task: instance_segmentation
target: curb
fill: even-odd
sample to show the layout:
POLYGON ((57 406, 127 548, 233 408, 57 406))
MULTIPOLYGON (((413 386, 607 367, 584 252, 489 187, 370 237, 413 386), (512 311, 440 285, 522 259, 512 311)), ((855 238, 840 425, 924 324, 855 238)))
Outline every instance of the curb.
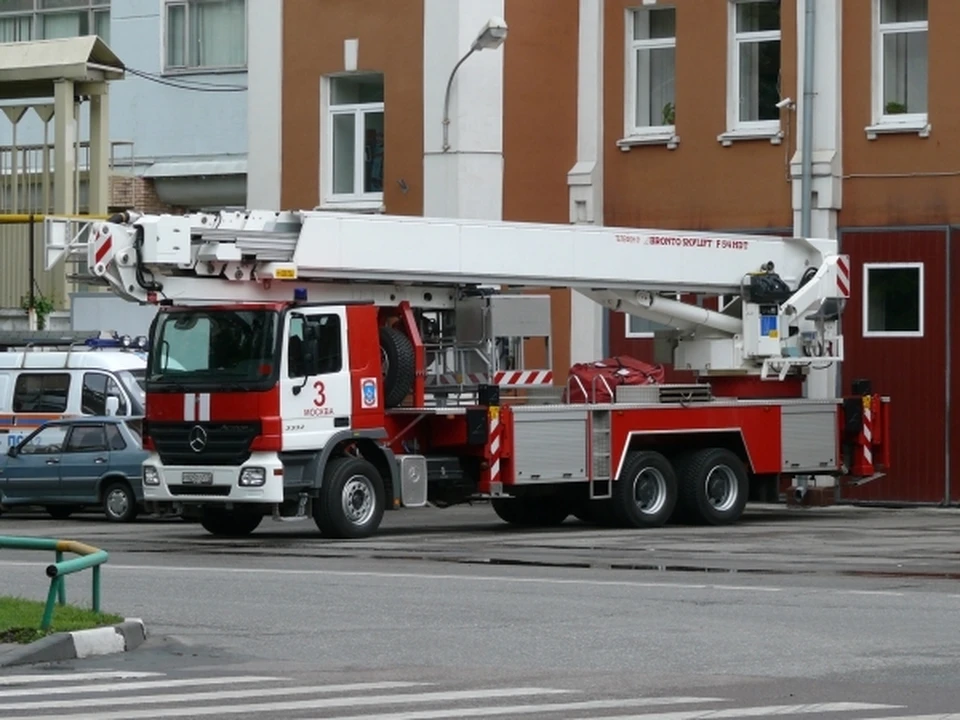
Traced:
POLYGON ((133 618, 116 625, 77 631, 58 633, 45 637, 0 657, 0 667, 62 661, 119 653, 134 650, 146 640, 146 630, 142 620, 133 618))

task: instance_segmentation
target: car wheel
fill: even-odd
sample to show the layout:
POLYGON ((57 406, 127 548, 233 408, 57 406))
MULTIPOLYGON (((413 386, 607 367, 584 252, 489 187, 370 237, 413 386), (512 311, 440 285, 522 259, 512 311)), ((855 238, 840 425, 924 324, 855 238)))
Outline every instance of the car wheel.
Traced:
POLYGON ((107 519, 113 522, 129 522, 135 519, 138 511, 136 499, 129 484, 124 481, 114 481, 107 486, 103 494, 103 508, 107 519))

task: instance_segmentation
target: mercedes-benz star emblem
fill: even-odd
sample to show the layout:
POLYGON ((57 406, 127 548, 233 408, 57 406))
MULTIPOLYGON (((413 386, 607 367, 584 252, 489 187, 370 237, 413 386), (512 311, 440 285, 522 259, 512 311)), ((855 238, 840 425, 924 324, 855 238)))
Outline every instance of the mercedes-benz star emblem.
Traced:
POLYGON ((190 432, 188 442, 191 449, 196 453, 202 452, 206 446, 207 442, 207 433, 203 427, 196 425, 190 432))

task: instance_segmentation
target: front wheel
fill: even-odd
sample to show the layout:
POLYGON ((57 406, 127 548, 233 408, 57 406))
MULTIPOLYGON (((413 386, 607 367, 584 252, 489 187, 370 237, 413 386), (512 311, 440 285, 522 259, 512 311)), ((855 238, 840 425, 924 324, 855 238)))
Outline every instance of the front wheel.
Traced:
POLYGON ((112 522, 131 522, 137 515, 138 511, 136 499, 130 486, 124 482, 114 482, 109 485, 104 492, 103 499, 103 507, 106 518, 112 522))
POLYGON ((343 457, 331 460, 327 465, 319 499, 314 511, 314 520, 321 533, 327 538, 356 539, 373 535, 381 523, 385 507, 385 493, 382 480, 376 468, 366 459, 353 457, 343 457))

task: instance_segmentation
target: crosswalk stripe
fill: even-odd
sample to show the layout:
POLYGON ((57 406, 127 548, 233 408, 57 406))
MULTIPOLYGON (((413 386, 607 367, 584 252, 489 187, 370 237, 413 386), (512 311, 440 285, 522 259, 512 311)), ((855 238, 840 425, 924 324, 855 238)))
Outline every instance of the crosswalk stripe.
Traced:
POLYGON ((101 672, 71 673, 56 673, 52 672, 41 674, 0 676, 0 686, 5 686, 34 683, 86 680, 113 679, 139 678, 163 676, 165 673, 151 672, 103 671, 101 672))
MULTIPOLYGON (((421 703, 433 703, 447 701, 474 700, 539 695, 564 694, 575 692, 570 690, 543 688, 503 688, 498 689, 463 691, 445 691, 415 694, 403 694, 326 698, 310 700, 232 705, 218 705, 214 707, 173 708, 130 710, 111 712, 98 712, 91 714, 58 714, 58 720, 140 720, 150 718, 196 717, 209 715, 308 710, 324 708, 421 703)), ((36 720, 35 716, 7 717, 3 720, 36 720)), ((116 700, 111 698, 107 704, 114 705, 116 700)), ((143 698, 137 698, 138 705, 143 702, 143 698)))
MULTIPOLYGON (((798 705, 779 705, 727 708, 720 710, 693 711, 615 716, 603 718, 603 720, 707 720, 721 720, 725 718, 767 717, 778 715, 794 715, 832 713, 874 710, 899 709, 904 706, 866 703, 836 702, 798 705)), ((879 718, 875 720, 895 720, 892 718, 879 718)), ((944 716, 932 716, 940 719, 944 716)))
MULTIPOLYGON (((615 700, 601 700, 523 705, 453 708, 434 710, 419 710, 395 713, 379 713, 367 715, 354 715, 324 718, 321 720, 431 720, 449 718, 484 717, 503 715, 516 716, 520 715, 553 713, 557 712, 614 709, 630 707, 648 707, 693 704, 724 701, 719 698, 685 697, 650 697, 648 698, 631 698, 615 700)), ((661 713, 644 717, 664 717, 661 713)))
MULTIPOLYGON (((121 691, 185 687, 226 685, 238 683, 245 683, 277 681, 281 678, 262 676, 235 676, 237 677, 197 678, 178 679, 87 685, 61 685, 40 689, 35 687, 19 688, 7 690, 0 690, 0 698, 19 697, 34 695, 61 695, 77 693, 99 693, 121 691)), ((49 679, 60 681, 57 677, 49 679)))
POLYGON ((869 718, 864 720, 960 720, 960 713, 942 713, 938 714, 928 714, 906 715, 885 717, 869 718))
MULTIPOLYGON (((325 694, 336 692, 401 689, 429 685, 429 683, 403 682, 358 683, 334 685, 296 686, 285 686, 265 688, 250 688, 239 690, 220 690, 205 692, 174 694, 140 695, 133 697, 113 697, 108 701, 111 706, 159 704, 170 703, 203 702, 213 700, 232 700, 262 697, 275 697, 291 695, 325 694)), ((76 698, 65 700, 36 701, 0 704, 0 711, 31 710, 46 710, 64 708, 98 707, 104 704, 103 698, 76 698)), ((232 682, 243 682, 247 678, 232 678, 232 682)), ((87 690, 81 687, 79 693, 87 690)))

